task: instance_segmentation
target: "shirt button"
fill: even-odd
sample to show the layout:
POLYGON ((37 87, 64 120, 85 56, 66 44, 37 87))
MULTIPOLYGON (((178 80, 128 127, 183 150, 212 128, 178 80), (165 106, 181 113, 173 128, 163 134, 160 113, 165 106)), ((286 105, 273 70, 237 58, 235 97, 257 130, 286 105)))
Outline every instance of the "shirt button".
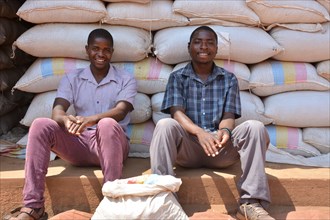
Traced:
POLYGON ((205 101, 205 98, 204 98, 201 100, 205 101))
POLYGON ((205 112, 204 112, 201 114, 205 115, 205 112))

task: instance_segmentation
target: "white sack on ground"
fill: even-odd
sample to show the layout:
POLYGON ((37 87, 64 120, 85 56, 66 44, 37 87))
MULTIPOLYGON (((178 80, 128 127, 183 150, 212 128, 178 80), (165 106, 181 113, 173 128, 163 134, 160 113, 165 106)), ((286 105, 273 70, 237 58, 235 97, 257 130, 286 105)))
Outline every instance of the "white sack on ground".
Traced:
POLYGON ((184 16, 179 14, 175 14, 172 10, 173 0, 163 0, 161 1, 152 1, 147 4, 125 2, 119 3, 112 3, 107 5, 107 16, 104 20, 104 22, 109 24, 116 25, 131 26, 145 29, 151 31, 153 31, 169 27, 180 26, 185 26, 189 23, 188 19, 184 16))
POLYGON ((273 124, 278 125, 303 128, 308 127, 330 127, 330 95, 329 91, 294 91, 290 92, 281 93, 269 96, 264 98, 263 101, 265 108, 265 116, 273 119, 273 124))
MULTIPOLYGON (((53 103, 56 96, 56 91, 49 91, 47 92, 36 94, 32 101, 27 110, 24 117, 21 119, 20 124, 24 125, 28 127, 31 126, 32 123, 34 119, 41 117, 51 118, 53 103)), ((67 111, 68 115, 69 114, 75 115, 75 112, 73 106, 71 105, 67 111)))
POLYGON ((141 93, 137 93, 134 100, 134 109, 131 113, 130 117, 130 123, 134 124, 135 123, 141 123, 146 121, 150 119, 152 115, 151 102, 150 97, 145 94, 141 93))
POLYGON ((303 128, 303 134, 302 132, 303 141, 312 145, 318 149, 322 154, 326 154, 330 153, 330 127, 319 128, 315 128, 309 127, 311 128, 303 128))
POLYGON ((326 61, 322 61, 316 64, 316 66, 317 74, 321 76, 329 81, 330 81, 330 60, 324 60, 326 61))
POLYGON ((321 23, 329 21, 329 14, 325 8, 316 1, 296 0, 291 1, 271 0, 273 1, 265 0, 246 0, 247 6, 251 8, 257 14, 260 19, 261 23, 266 26, 275 23, 321 23))
POLYGON ((326 167, 326 168, 330 167, 330 153, 328 154, 324 154, 319 156, 311 157, 307 158, 299 155, 293 155, 289 153, 275 147, 270 144, 268 149, 266 153, 266 161, 269 162, 278 163, 289 164, 306 166, 315 167, 326 167))
POLYGON ((102 19, 106 17, 107 13, 105 6, 103 2, 99 0, 70 1, 67 0, 53 1, 27 0, 26 0, 17 12, 18 16, 26 21, 39 24, 40 23, 62 22, 67 23, 93 23, 101 21, 102 19))
MULTIPOLYGON (((251 76, 250 70, 247 65, 239 62, 224 60, 214 60, 215 63, 219 66, 225 69, 230 72, 234 73, 234 74, 238 80, 239 88, 241 90, 248 90, 249 88, 249 82, 250 74, 251 76)), ((180 63, 174 66, 173 71, 177 70, 184 67, 188 62, 182 62, 184 63, 180 63)))
POLYGON ((241 105, 242 110, 241 114, 242 116, 234 121, 236 126, 248 120, 257 120, 261 122, 265 125, 272 123, 272 119, 265 116, 264 112, 265 110, 264 105, 260 98, 257 96, 247 91, 240 91, 241 105))
POLYGON ((293 155, 298 155, 306 157, 320 156, 321 154, 319 150, 313 146, 307 143, 303 142, 302 137, 302 129, 300 128, 281 126, 271 125, 267 125, 266 128, 267 128, 270 139, 270 143, 277 148, 289 153, 293 155))
POLYGON ((132 27, 116 26, 92 24, 75 24, 54 23, 40 24, 32 27, 25 32, 14 42, 14 46, 16 46, 27 53, 37 57, 65 57, 89 60, 85 50, 85 47, 89 33, 94 29, 99 28, 107 29, 112 35, 114 39, 114 52, 112 58, 112 62, 118 62, 139 61, 148 56, 151 48, 151 33, 145 30, 132 27))
POLYGON ((317 32, 312 33, 292 30, 281 27, 274 28, 269 32, 275 41, 285 49, 277 54, 273 56, 274 59, 283 61, 306 62, 317 62, 330 59, 330 42, 329 38, 330 34, 330 22, 322 23, 323 31, 317 32))
MULTIPOLYGON (((230 60, 248 64, 260 62, 279 53, 283 48, 266 32, 260 28, 252 27, 229 27, 210 25, 218 34, 218 52, 216 56, 216 59, 230 60)), ((169 64, 176 64, 190 60, 190 58, 187 47, 191 33, 198 26, 189 26, 185 27, 176 27, 168 28, 157 31, 154 37, 154 54, 163 62, 169 64)))
POLYGON ((168 175, 164 175, 148 174, 124 179, 120 179, 113 181, 109 181, 104 184, 102 188, 102 192, 104 196, 103 200, 101 201, 91 219, 93 220, 106 219, 166 219, 173 219, 188 220, 188 217, 175 197, 172 192, 177 192, 182 183, 181 179, 168 175))
POLYGON ((258 26, 260 23, 259 17, 246 5, 245 0, 227 1, 211 1, 205 0, 201 1, 191 0, 175 0, 173 4, 173 11, 177 13, 181 14, 189 18, 207 18, 216 19, 234 22, 238 22, 254 26, 258 26))
POLYGON ((326 80, 317 74, 315 66, 309 63, 299 62, 290 62, 271 60, 266 61, 250 66, 251 73, 250 82, 250 88, 255 95, 262 96, 266 96, 273 95, 278 93, 290 91, 305 90, 311 90, 326 91, 330 89, 330 83, 326 80))

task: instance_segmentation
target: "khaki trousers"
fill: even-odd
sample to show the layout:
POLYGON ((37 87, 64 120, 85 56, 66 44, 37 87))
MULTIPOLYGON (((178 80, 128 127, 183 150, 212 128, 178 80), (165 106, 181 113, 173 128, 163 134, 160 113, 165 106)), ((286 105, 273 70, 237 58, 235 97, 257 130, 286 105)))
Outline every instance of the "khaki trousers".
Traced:
POLYGON ((240 159, 242 172, 237 185, 240 196, 240 203, 258 200, 266 208, 270 202, 270 195, 267 176, 265 172, 265 156, 269 143, 269 136, 266 128, 261 122, 254 120, 247 121, 237 126, 232 132, 232 139, 220 150, 218 155, 214 157, 207 156, 198 141, 197 137, 187 133, 177 121, 171 118, 160 119, 156 126, 150 148, 151 169, 153 173, 165 175, 175 175, 173 167, 176 163, 182 167, 197 168, 205 167, 210 168, 225 168, 235 163, 240 159))

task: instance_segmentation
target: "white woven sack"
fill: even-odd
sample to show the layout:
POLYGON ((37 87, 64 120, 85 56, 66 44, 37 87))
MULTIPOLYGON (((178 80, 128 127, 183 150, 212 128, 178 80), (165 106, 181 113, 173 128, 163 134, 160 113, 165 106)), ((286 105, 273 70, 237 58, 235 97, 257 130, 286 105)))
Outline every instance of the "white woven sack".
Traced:
POLYGON ((152 119, 155 124, 156 124, 162 119, 167 118, 171 118, 171 115, 170 114, 166 114, 161 112, 157 112, 153 111, 152 114, 152 119))
POLYGON ((310 32, 312 33, 317 32, 324 31, 323 26, 319 23, 310 24, 304 23, 292 23, 294 24, 288 23, 285 24, 281 23, 276 23, 263 28, 267 31, 269 31, 273 28, 278 27, 283 27, 283 28, 292 30, 306 32, 310 32))
POLYGON ((266 26, 271 24, 278 23, 321 23, 329 21, 329 14, 325 8, 316 1, 296 0, 285 0, 287 1, 279 0, 271 0, 273 1, 265 0, 246 0, 247 6, 254 10, 254 11, 260 19, 261 23, 266 26))
POLYGON ((317 74, 326 79, 329 81, 330 81, 330 60, 324 60, 326 61, 322 61, 316 64, 316 66, 317 74))
POLYGON ((99 219, 177 219, 189 220, 187 216, 178 202, 172 192, 177 192, 182 182, 181 179, 168 175, 149 174, 125 179, 118 179, 114 181, 109 181, 104 184, 102 188, 102 191, 104 198, 96 209, 92 219, 98 220, 99 219))
POLYGON ((152 95, 151 99, 152 113, 152 119, 155 124, 157 124, 159 120, 163 119, 164 118, 169 118, 171 117, 170 114, 162 113, 161 111, 161 107, 163 100, 165 92, 162 92, 152 95))
POLYGON ((152 120, 148 120, 148 121, 142 123, 134 124, 129 124, 127 127, 127 133, 130 139, 129 145, 130 143, 129 157, 147 158, 150 157, 150 145, 154 129, 155 129, 155 125, 153 121, 152 120))
POLYGON ((326 8, 329 13, 330 13, 330 0, 316 0, 316 1, 326 8))
POLYGON ((151 106, 151 102, 150 97, 145 94, 141 93, 137 93, 134 100, 134 109, 131 113, 130 118, 131 116, 130 123, 141 123, 146 121, 151 118, 152 113, 151 106))
POLYGON ((265 115, 273 120, 273 124, 278 125, 303 128, 308 127, 330 127, 330 93, 327 91, 294 91, 290 92, 281 93, 269 96, 263 99, 263 101, 265 108, 265 115))
POLYGON ((321 154, 318 149, 311 145, 302 141, 302 129, 300 128, 288 127, 282 126, 268 125, 266 126, 270 139, 270 143, 277 148, 289 153, 293 155, 298 155, 306 157, 320 156, 321 154))
POLYGON ((106 8, 107 10, 107 16, 103 22, 114 25, 118 25, 131 26, 145 29, 151 31, 153 31, 169 27, 180 26, 186 26, 189 22, 187 18, 179 14, 175 14, 172 10, 173 0, 163 0, 161 1, 152 1, 148 4, 132 3, 129 2, 115 3, 108 4, 106 8))
POLYGON ((18 80, 13 88, 16 89, 27 92, 36 93, 40 93, 57 89, 60 81, 65 73, 68 73, 77 69, 87 67, 90 63, 89 61, 69 58, 37 58, 32 64, 26 71, 22 77, 18 80))
POLYGON ((312 145, 319 150, 322 154, 326 154, 330 153, 330 127, 316 128, 308 127, 310 128, 303 128, 303 132, 302 135, 303 141, 312 145))
POLYGON ((249 25, 241 23, 228 21, 224 20, 217 19, 213 18, 208 18, 208 17, 206 18, 189 18, 189 24, 187 25, 192 26, 209 25, 215 25, 231 27, 245 27, 249 26, 249 25))
MULTIPOLYGON (((28 108, 28 110, 22 120, 21 118, 20 124, 24 125, 28 127, 32 124, 33 120, 40 117, 51 118, 52 111, 53 105, 56 95, 56 91, 49 91, 47 92, 36 94, 28 108)), ((70 114, 75 115, 75 112, 73 106, 71 105, 67 111, 69 115, 70 114)))
POLYGON ((235 124, 236 126, 248 120, 257 120, 261 122, 265 125, 272 123, 272 119, 265 116, 264 114, 265 108, 264 110, 264 105, 260 98, 257 96, 247 91, 240 91, 241 105, 241 117, 235 120, 235 124))
POLYGON ((284 51, 281 52, 273 56, 273 58, 279 60, 283 61, 306 62, 317 62, 330 59, 330 43, 329 39, 330 33, 330 22, 322 23, 323 31, 314 33, 308 32, 304 32, 292 30, 281 27, 277 27, 272 29, 269 33, 280 45, 284 47, 284 51))
MULTIPOLYGON (((250 74, 251 76, 250 69, 246 66, 248 65, 239 62, 222 60, 214 60, 215 64, 225 69, 230 72, 234 73, 234 74, 238 80, 239 88, 241 90, 248 90, 249 88, 249 82, 250 74)), ((180 63, 175 66, 174 67, 173 71, 177 70, 184 67, 189 62, 182 62, 184 63, 180 63)))
POLYGON ((259 17, 248 7, 246 5, 245 0, 227 1, 217 1, 199 0, 201 1, 193 0, 175 0, 173 4, 173 11, 181 14, 189 18, 210 18, 229 21, 242 23, 254 26, 258 26, 260 23, 259 17))
POLYGON ((103 2, 99 0, 70 1, 69 0, 51 1, 30 0, 26 0, 16 13, 21 18, 29 22, 38 24, 43 23, 59 22, 72 23, 93 23, 101 21, 102 19, 106 17, 107 13, 105 6, 103 2))
POLYGON ((85 47, 89 33, 94 29, 99 28, 107 29, 112 35, 114 39, 114 52, 112 58, 112 62, 119 62, 138 61, 144 59, 150 51, 151 45, 151 38, 150 33, 145 30, 132 27, 116 26, 92 24, 74 24, 52 23, 47 24, 40 24, 32 27, 25 32, 14 42, 14 46, 16 46, 27 53, 37 57, 65 57, 89 60, 85 50, 85 47))
POLYGON ((309 157, 307 158, 303 156, 297 155, 293 155, 289 153, 275 147, 270 144, 268 149, 266 153, 266 161, 274 163, 291 164, 303 166, 320 167, 326 167, 326 168, 330 167, 330 154, 323 154, 319 156, 309 157))
MULTIPOLYGON (((229 27, 209 25, 218 33, 218 52, 216 56, 216 59, 230 60, 248 64, 260 62, 280 52, 283 48, 266 32, 260 28, 250 27, 229 27)), ((196 26, 188 26, 186 27, 176 27, 168 28, 157 31, 154 37, 154 53, 158 59, 167 64, 176 64, 190 60, 190 56, 187 47, 191 33, 198 27, 196 26)))
MULTIPOLYGON (((24 91, 34 93, 39 93, 57 89, 60 81, 64 73, 69 73, 75 69, 87 67, 90 63, 89 61, 85 60, 69 58, 55 58, 39 58, 33 63, 19 80, 15 83, 14 89, 18 89, 24 91)), ((134 62, 115 62, 111 64, 133 75, 137 81, 137 90, 142 93, 149 94, 165 91, 166 86, 169 76, 172 71, 173 67, 169 65, 164 64, 160 61, 152 57, 148 57, 140 61, 134 62)))
POLYGON ((117 67, 125 70, 133 75, 137 81, 137 91, 143 93, 148 94, 152 94, 160 92, 165 91, 169 76, 173 69, 173 67, 169 65, 165 64, 153 57, 149 57, 137 62, 128 62, 112 63, 117 67))
POLYGON ((142 3, 145 4, 143 3, 148 3, 152 1, 150 0, 103 0, 101 1, 108 2, 129 2, 142 3))
POLYGON ((309 63, 297 62, 287 62, 283 61, 267 60, 268 61, 261 62, 250 67, 251 72, 250 83, 250 87, 253 93, 259 96, 267 96, 289 91, 308 90, 326 91, 330 89, 330 83, 326 80, 317 74, 316 69, 313 65, 309 63))

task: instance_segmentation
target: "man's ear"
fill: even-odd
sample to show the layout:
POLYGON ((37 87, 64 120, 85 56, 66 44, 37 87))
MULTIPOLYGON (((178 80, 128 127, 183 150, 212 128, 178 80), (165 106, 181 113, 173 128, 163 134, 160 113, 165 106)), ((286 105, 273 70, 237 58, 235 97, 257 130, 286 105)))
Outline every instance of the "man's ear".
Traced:
POLYGON ((88 55, 88 45, 85 45, 85 50, 88 55))

